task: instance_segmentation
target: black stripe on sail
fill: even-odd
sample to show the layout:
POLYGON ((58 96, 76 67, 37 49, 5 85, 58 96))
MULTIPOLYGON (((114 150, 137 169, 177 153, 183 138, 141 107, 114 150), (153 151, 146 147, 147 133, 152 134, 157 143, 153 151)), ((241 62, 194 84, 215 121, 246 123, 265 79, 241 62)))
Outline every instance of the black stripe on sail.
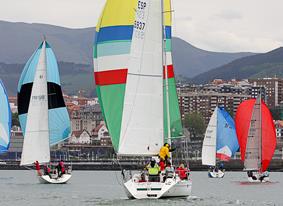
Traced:
POLYGON ((22 85, 21 89, 17 96, 18 106, 18 113, 19 115, 27 113, 28 111, 29 104, 31 93, 33 83, 29 83, 22 85))
MULTIPOLYGON (((61 88, 61 86, 57 84, 52 82, 48 82, 47 84, 48 92, 48 109, 54 109, 58 108, 65 107, 65 104, 61 88)), ((28 110, 30 99, 33 83, 28 83, 23 85, 22 86, 20 91, 18 94, 18 111, 19 115, 24 114, 28 112, 28 110)))
POLYGON ((65 107, 65 104, 62 92, 61 87, 60 85, 54 83, 48 82, 48 109, 53 109, 58 108, 65 107))

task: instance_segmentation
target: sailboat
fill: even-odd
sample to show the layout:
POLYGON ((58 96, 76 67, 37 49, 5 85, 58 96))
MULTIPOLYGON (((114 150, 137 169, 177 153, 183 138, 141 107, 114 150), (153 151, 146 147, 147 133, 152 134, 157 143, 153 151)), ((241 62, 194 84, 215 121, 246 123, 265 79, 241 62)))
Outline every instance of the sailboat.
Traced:
POLYGON ((222 107, 216 107, 210 120, 206 131, 203 143, 202 152, 202 164, 207 165, 211 167, 210 171, 208 173, 209 178, 223 178, 225 174, 224 168, 218 168, 216 160, 225 161, 229 161, 232 156, 238 151, 239 147, 235 129, 234 121, 227 111, 222 107))
POLYGON ((247 100, 240 104, 237 110, 235 121, 236 127, 237 136, 239 141, 240 146, 241 158, 244 163, 244 171, 247 171, 248 177, 248 182, 264 182, 269 181, 269 176, 267 170, 275 150, 276 146, 276 137, 275 128, 272 116, 268 108, 261 98, 260 94, 257 99, 253 99, 247 100))
POLYGON ((11 122, 12 122, 10 105, 9 104, 8 96, 5 88, 4 85, 0 79, 0 108, 1 112, 0 119, 0 154, 2 154, 8 151, 10 143, 11 129, 11 122))
MULTIPOLYGON (((171 0, 119 0, 107 0, 102 14, 96 28, 96 34, 94 46, 94 70, 97 92, 106 124, 111 137, 113 146, 118 156, 136 156, 147 157, 157 155, 165 142, 171 144, 171 140, 182 136, 182 128, 172 61, 171 48, 171 0)), ((164 182, 140 182, 141 173, 136 173, 128 179, 124 179, 124 188, 129 198, 143 199, 169 197, 174 196, 183 197, 190 196, 192 184, 191 179, 181 180, 177 174, 164 182)))
MULTIPOLYGON (((50 163, 50 146, 60 143, 69 137, 71 132, 70 121, 66 106, 65 105, 61 89, 60 81, 57 62, 54 54, 49 44, 44 40, 28 61, 25 66, 20 78, 18 85, 18 110, 20 123, 24 136, 24 140, 20 166, 32 166, 37 160, 40 165, 45 165, 50 163)), ((58 173, 56 176, 44 174, 38 172, 39 181, 42 183, 50 183, 55 184, 66 183, 71 178, 71 174, 68 172, 59 177, 58 173)))

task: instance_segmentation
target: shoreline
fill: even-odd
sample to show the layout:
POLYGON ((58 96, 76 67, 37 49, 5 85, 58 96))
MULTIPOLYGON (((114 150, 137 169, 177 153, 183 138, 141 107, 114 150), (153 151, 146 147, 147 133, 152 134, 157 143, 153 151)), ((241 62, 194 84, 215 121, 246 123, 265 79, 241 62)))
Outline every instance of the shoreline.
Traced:
MULTIPOLYGON (((93 161, 67 162, 66 160, 65 165, 67 166, 71 166, 74 171, 111 171, 121 171, 122 169, 131 170, 139 170, 143 169, 146 163, 142 162, 138 164, 136 162, 126 161, 120 161, 120 164, 117 163, 117 161, 108 161, 104 162, 98 161, 93 161)), ((24 167, 19 165, 19 161, 11 161, 9 162, 3 162, 0 165, 0 170, 27 170, 34 167, 24 167)), ((224 164, 225 171, 243 171, 243 163, 239 160, 232 160, 224 164)), ((190 160, 189 163, 189 167, 191 171, 207 171, 209 166, 201 165, 201 160, 190 160)), ((283 160, 272 160, 270 165, 267 171, 276 172, 283 172, 283 160)))

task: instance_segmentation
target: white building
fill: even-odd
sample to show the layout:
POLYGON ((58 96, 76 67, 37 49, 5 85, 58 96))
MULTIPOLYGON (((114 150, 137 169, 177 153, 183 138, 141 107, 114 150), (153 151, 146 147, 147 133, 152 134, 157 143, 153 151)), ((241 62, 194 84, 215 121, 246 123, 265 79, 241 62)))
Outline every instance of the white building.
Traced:
POLYGON ((81 131, 83 132, 73 132, 70 138, 69 139, 69 144, 90 144, 91 142, 91 137, 89 133, 85 130, 81 131))

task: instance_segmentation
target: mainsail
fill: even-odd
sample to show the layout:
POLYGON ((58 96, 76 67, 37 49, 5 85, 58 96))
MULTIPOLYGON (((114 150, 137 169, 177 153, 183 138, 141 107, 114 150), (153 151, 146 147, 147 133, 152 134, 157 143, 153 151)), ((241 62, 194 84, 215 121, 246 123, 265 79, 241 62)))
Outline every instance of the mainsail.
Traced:
MULTIPOLYGON (((63 141, 69 137, 71 132, 71 128, 69 116, 63 97, 61 87, 57 61, 54 53, 51 48, 49 44, 45 40, 45 51, 46 59, 47 79, 48 103, 48 127, 49 131, 50 145, 54 145, 58 143, 63 141)), ((38 65, 40 55, 43 49, 43 42, 28 61, 25 66, 20 78, 18 85, 18 110, 21 127, 25 137, 27 119, 27 115, 29 108, 30 100, 34 82, 36 69, 38 65)))
POLYGON ((203 143, 202 152, 202 164, 204 165, 208 165, 215 166, 216 164, 216 146, 217 128, 217 121, 218 109, 217 107, 214 111, 212 116, 211 117, 207 128, 206 131, 203 143))
MULTIPOLYGON (((141 1, 133 0, 107 0, 103 13, 96 28, 96 34, 94 46, 94 68, 97 91, 105 121, 112 139, 113 146, 118 154, 131 155, 147 155, 156 154, 164 141, 166 122, 163 104, 165 104, 162 66, 163 64, 163 32, 162 1, 158 0, 145 0, 141 1)), ((170 98, 170 118, 172 137, 180 136, 182 133, 181 121, 175 84, 171 53, 171 25, 170 0, 166 0, 164 8, 167 12, 165 14, 166 34, 167 41, 166 42, 167 57, 170 88, 169 94, 170 98)))
POLYGON ((236 135, 235 127, 234 122, 231 116, 226 112, 224 108, 216 107, 208 125, 205 136, 203 144, 202 153, 202 164, 207 165, 216 166, 216 158, 223 161, 227 161, 237 152, 239 148, 238 141, 236 135))
POLYGON ((0 154, 6 152, 7 152, 8 149, 10 144, 11 126, 11 111, 9 103, 7 94, 4 86, 1 80, 0 81, 0 103, 1 107, 0 124, 0 154))
POLYGON ((272 116, 268 108, 264 102, 258 98, 254 99, 247 100, 240 104, 237 110, 236 117, 235 119, 237 136, 239 141, 241 154, 241 158, 245 163, 245 170, 259 170, 263 172, 267 169, 274 153, 276 145, 276 139, 275 128, 272 116))

